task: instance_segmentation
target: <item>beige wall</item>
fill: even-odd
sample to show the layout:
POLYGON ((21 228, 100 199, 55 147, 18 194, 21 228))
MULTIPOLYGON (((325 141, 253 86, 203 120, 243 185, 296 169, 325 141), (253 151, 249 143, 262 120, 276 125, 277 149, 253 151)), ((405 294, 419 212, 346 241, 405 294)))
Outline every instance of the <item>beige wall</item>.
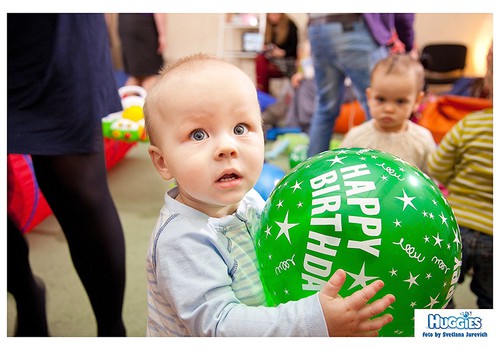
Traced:
POLYGON ((441 42, 456 42, 465 44, 468 48, 466 68, 466 74, 474 76, 476 75, 483 76, 486 70, 486 56, 493 37, 493 18, 492 14, 483 13, 469 14, 460 13, 448 14, 441 14, 423 13, 416 15, 415 25, 416 41, 417 47, 421 49, 425 44, 441 42))
MULTIPOLYGON (((485 57, 492 38, 493 24, 493 14, 478 13, 474 14, 454 13, 417 13, 415 22, 416 46, 421 49, 426 43, 447 42, 458 42, 466 44, 469 48, 467 60, 466 75, 483 75, 485 71, 485 57)), ((213 13, 191 13, 187 14, 177 13, 167 15, 167 47, 164 56, 167 61, 171 61, 188 54, 203 52, 218 54, 218 42, 221 38, 220 18, 224 15, 213 13)), ((303 13, 291 13, 290 15, 294 20, 299 28, 301 38, 305 38, 306 32, 307 15, 303 13)), ((241 67, 251 75, 253 74, 252 60, 239 60, 241 67)))
POLYGON ((219 27, 219 20, 220 14, 201 14, 192 13, 188 14, 167 14, 167 47, 164 56, 167 60, 173 60, 189 54, 204 52, 215 54, 217 53, 217 43, 219 27))

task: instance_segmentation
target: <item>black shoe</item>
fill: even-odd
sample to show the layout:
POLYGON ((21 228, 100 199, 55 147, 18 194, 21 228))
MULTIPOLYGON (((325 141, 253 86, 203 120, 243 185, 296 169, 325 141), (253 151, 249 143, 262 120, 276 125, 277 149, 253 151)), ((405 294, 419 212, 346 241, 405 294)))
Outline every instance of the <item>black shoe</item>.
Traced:
POLYGON ((33 291, 34 295, 30 299, 29 305, 24 305, 23 301, 15 301, 18 303, 17 308, 17 318, 15 331, 14 335, 17 337, 44 337, 49 336, 46 314, 46 290, 44 282, 38 277, 34 276, 35 287, 34 285, 33 291))

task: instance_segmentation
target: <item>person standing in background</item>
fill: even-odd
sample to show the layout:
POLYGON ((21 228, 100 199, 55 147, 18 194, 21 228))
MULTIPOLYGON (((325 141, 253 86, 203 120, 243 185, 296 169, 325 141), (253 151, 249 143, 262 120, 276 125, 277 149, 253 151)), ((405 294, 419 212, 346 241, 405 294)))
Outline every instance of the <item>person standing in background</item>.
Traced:
MULTIPOLYGON (((125 283, 125 243, 122 226, 108 186, 105 162, 101 118, 122 109, 114 78, 104 14, 7 14, 7 153, 12 154, 30 154, 39 187, 63 230, 75 268, 87 293, 96 318, 98 336, 126 336, 126 331, 122 317, 125 283)), ((16 336, 48 336, 45 287, 43 281, 33 273, 29 260, 29 248, 23 234, 8 215, 7 226, 7 290, 15 297, 17 311, 16 336)))
MULTIPOLYGON (((466 272, 473 271, 470 289, 477 297, 477 306, 481 309, 493 309, 493 303, 493 130, 493 109, 487 109, 482 111, 471 113, 456 123, 448 132, 439 144, 437 149, 429 155, 428 162, 429 174, 443 184, 449 192, 447 198, 459 224, 462 243, 462 263, 459 283, 463 283, 466 272)), ((487 57, 487 71, 485 77, 485 87, 489 94, 489 98, 493 99, 493 45, 491 45, 487 57)), ((453 300, 447 308, 454 308, 453 300)))
POLYGON ((297 25, 284 13, 268 13, 266 16, 266 27, 264 36, 264 48, 263 52, 259 53, 256 58, 256 71, 257 89, 265 93, 269 93, 269 82, 270 78, 290 77, 294 73, 296 68, 295 63, 297 57, 298 35, 297 25))
POLYGON ((159 72, 163 66, 163 53, 166 48, 166 15, 162 13, 120 13, 118 16, 118 31, 121 44, 121 49, 124 68, 125 73, 129 75, 125 85, 133 85, 143 87, 147 92, 156 81, 159 72))
POLYGON ((349 78, 368 119, 370 119, 366 98, 364 93, 370 82, 370 71, 379 60, 388 56, 391 51, 401 51, 404 43, 404 51, 411 52, 413 48, 414 36, 413 28, 414 14, 372 13, 359 14, 353 13, 311 13, 308 28, 308 35, 311 45, 311 51, 314 64, 316 88, 316 108, 311 123, 309 135, 310 141, 308 152, 308 157, 329 149, 330 142, 335 122, 339 114, 345 91, 345 79, 349 78))

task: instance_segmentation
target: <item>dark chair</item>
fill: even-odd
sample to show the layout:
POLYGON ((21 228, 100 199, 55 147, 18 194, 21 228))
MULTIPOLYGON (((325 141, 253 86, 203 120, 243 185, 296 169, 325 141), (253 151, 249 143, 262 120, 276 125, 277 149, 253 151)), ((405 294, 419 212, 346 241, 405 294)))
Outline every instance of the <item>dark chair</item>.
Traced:
POLYGON ((463 72, 466 64, 467 46, 460 44, 443 43, 441 44, 431 44, 423 47, 421 54, 421 62, 425 69, 425 79, 426 85, 431 84, 451 84, 463 76, 463 72))

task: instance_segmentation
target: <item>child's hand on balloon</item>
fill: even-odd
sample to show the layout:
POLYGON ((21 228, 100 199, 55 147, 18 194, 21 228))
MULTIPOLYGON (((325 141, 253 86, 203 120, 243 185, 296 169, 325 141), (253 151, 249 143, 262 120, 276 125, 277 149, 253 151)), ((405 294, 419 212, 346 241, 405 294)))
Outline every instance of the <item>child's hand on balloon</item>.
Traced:
POLYGON ((376 316, 383 312, 395 301, 395 297, 390 294, 386 295, 382 298, 368 303, 385 284, 380 280, 376 281, 347 297, 343 298, 338 294, 346 279, 346 272, 339 268, 321 290, 319 293, 319 298, 328 329, 329 336, 338 336, 342 337, 351 336, 377 336, 380 329, 393 320, 392 315, 387 314, 377 317, 376 316))

